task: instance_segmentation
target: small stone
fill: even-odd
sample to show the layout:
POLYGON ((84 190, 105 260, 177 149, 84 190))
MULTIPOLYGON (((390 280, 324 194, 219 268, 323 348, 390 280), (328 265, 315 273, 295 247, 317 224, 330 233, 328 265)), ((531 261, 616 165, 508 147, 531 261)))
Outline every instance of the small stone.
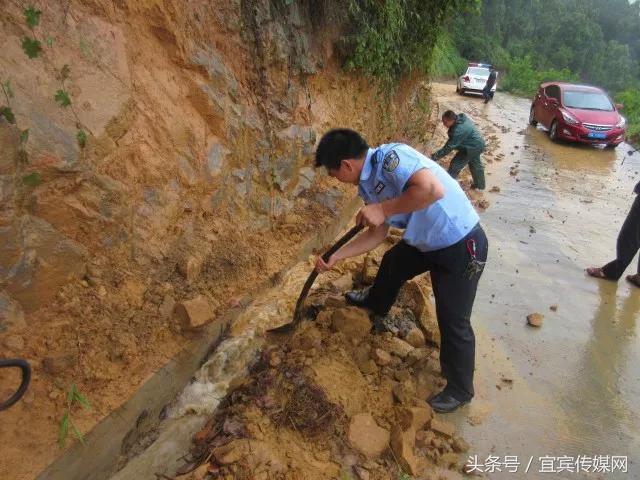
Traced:
POLYGON ((162 318, 168 318, 174 310, 175 306, 175 301, 173 296, 169 294, 165 294, 162 301, 161 305, 159 307, 159 313, 162 318))
POLYGON ((4 347, 11 351, 18 352, 23 350, 25 343, 23 337, 18 335, 8 335, 3 341, 4 347))
POLYGON ((357 465, 353 467, 354 472, 359 480, 370 480, 370 475, 368 471, 362 467, 357 465))
POLYGON ((491 193, 499 193, 501 191, 500 187, 496 186, 493 186, 490 190, 491 193))
POLYGON ((390 354, 383 350, 378 348, 377 348, 372 351, 372 358, 378 366, 386 366, 391 362, 391 358, 390 354))
POLYGON ((210 322, 213 318, 213 310, 209 302, 208 298, 203 295, 199 295, 190 300, 184 301, 176 305, 174 309, 174 315, 180 322, 183 328, 187 330, 192 330, 197 329, 210 322))
POLYGON ((391 435, 391 447, 398 462, 404 471, 412 475, 417 475, 418 473, 417 460, 414 454, 415 440, 415 430, 412 429, 404 430, 397 424, 393 429, 391 435))
POLYGON ((455 452, 460 453, 467 453, 470 447, 468 443, 463 439, 459 437, 454 437, 452 444, 452 447, 455 452))
POLYGON ((60 392, 57 390, 53 390, 49 393, 48 397, 52 400, 55 400, 60 397, 60 392))
POLYGON ((187 283, 192 283, 197 280, 200 275, 204 261, 202 257, 194 255, 187 255, 178 265, 178 270, 183 277, 187 280, 187 283))
POLYGON ((104 285, 100 285, 97 292, 99 297, 104 297, 107 295, 107 291, 104 285))
POLYGON ((405 336, 405 341, 415 348, 424 347, 426 343, 424 335, 420 329, 416 328, 412 328, 405 336))
POLYGON ((558 309, 558 305, 554 304, 549 307, 551 311, 556 312, 558 309))
POLYGON ((332 322, 331 324, 334 331, 341 332, 348 338, 352 338, 358 340, 362 339, 369 334, 371 328, 371 324, 367 313, 363 310, 356 307, 346 307, 344 308, 336 309, 331 316, 332 322))
POLYGON ((397 402, 403 405, 408 405, 412 404, 416 393, 414 388, 410 381, 405 381, 394 386, 392 390, 393 395, 397 402))
POLYGON ((544 318, 544 315, 543 315, 539 313, 532 313, 527 316, 527 320, 528 324, 534 327, 538 327, 538 328, 542 326, 544 318))
POLYGON ((387 347, 387 351, 403 359, 415 348, 407 342, 397 337, 393 337, 389 339, 387 347))
POLYGON ((121 289, 125 297, 132 306, 139 307, 143 306, 144 300, 144 295, 146 288, 144 284, 139 281, 132 278, 128 278, 122 285, 121 289))
POLYGON ((415 348, 414 350, 410 351, 407 355, 405 359, 406 363, 411 366, 420 361, 424 359, 428 358, 430 353, 428 349, 424 348, 415 348))
POLYGON ((315 322, 318 326, 325 328, 329 327, 331 324, 332 320, 333 310, 327 310, 329 309, 325 310, 322 310, 317 316, 315 322))
POLYGON ((399 369, 401 370, 396 370, 394 373, 394 377, 397 381, 401 382, 404 382, 410 380, 411 376, 410 372, 408 370, 404 369, 399 369))
POLYGON ((363 374, 368 375, 376 373, 378 371, 378 367, 375 362, 375 361, 371 359, 368 359, 361 362, 358 362, 358 367, 363 374))
POLYGON ((368 458, 373 459, 379 457, 387 448, 390 437, 389 431, 379 426, 371 415, 366 413, 356 415, 352 418, 348 428, 348 438, 352 447, 364 455, 368 458))
POLYGON ((420 448, 424 448, 430 446, 435 438, 435 434, 430 430, 421 430, 416 433, 416 445, 420 448))
POLYGON ((451 438, 455 433, 455 426, 448 422, 441 420, 435 416, 431 421, 431 426, 430 424, 432 430, 445 436, 446 437, 451 438))
POLYGON ((400 424, 403 430, 412 429, 415 431, 421 430, 428 424, 432 417, 433 413, 430 407, 406 407, 399 409, 398 416, 400 424))
POLYGON ((349 290, 353 288, 353 279, 351 274, 349 273, 343 275, 337 279, 330 282, 332 287, 336 290, 341 291, 349 290))

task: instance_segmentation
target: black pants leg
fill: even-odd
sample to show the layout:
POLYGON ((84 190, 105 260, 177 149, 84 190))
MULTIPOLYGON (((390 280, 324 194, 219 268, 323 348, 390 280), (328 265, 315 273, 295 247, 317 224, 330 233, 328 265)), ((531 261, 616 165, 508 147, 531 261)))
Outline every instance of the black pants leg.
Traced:
MULTIPOLYGON (((640 195, 636 197, 621 229, 617 241, 617 258, 603 267, 603 271, 606 277, 616 280, 620 278, 640 248, 640 195)), ((640 273, 640 259, 637 272, 640 273)))
POLYGON ((373 285, 369 293, 368 307, 375 312, 381 314, 387 313, 395 301, 402 285, 408 280, 419 274, 430 271, 435 298, 437 318, 441 335, 440 361, 442 374, 447 380, 447 392, 461 401, 468 400, 474 395, 473 380, 475 357, 475 338, 470 321, 472 309, 481 272, 477 273, 470 278, 466 271, 471 259, 466 243, 472 239, 476 242, 477 259, 482 262, 486 261, 488 250, 488 242, 483 230, 478 226, 463 240, 447 248, 431 252, 422 252, 402 241, 397 244, 385 254, 373 285))
POLYGON ((401 288, 405 282, 420 274, 430 270, 431 264, 426 254, 403 241, 400 241, 385 253, 375 279, 368 296, 367 307, 379 314, 386 314, 394 303, 401 288))

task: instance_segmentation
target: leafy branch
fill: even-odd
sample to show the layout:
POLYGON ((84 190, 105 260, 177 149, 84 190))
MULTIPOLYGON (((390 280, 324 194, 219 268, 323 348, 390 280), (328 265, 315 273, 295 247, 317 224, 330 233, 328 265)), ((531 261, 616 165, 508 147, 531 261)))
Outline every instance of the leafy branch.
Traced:
POLYGON ((58 441, 60 448, 64 448, 70 427, 75 437, 83 444, 85 443, 83 435, 73 420, 72 415, 75 406, 79 406, 88 411, 92 410, 90 404, 85 396, 77 388, 76 384, 72 384, 69 389, 67 394, 65 411, 61 419, 60 423, 58 441))
MULTIPOLYGON (((60 87, 54 95, 54 99, 62 109, 69 107, 76 121, 77 132, 76 137, 81 148, 85 148, 87 137, 85 130, 92 136, 94 135, 89 128, 82 123, 75 109, 65 83, 70 76, 71 70, 69 65, 65 64, 62 68, 58 69, 45 55, 40 55, 43 51, 42 44, 35 30, 40 23, 41 11, 31 6, 23 10, 25 22, 31 31, 32 37, 25 36, 22 41, 22 48, 28 58, 33 59, 41 56, 44 62, 48 64, 56 73, 57 80, 60 82, 60 87)), ((47 37, 46 42, 50 48, 53 44, 51 37, 47 37)))

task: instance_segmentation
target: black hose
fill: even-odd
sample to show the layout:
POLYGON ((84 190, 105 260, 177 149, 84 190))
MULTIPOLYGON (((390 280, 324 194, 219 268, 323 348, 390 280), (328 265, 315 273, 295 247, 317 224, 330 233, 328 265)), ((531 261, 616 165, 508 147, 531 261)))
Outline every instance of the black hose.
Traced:
POLYGON ((23 396, 27 389, 31 378, 31 369, 29 364, 26 360, 20 359, 0 359, 0 368, 20 368, 22 372, 22 380, 20 385, 16 392, 7 400, 0 403, 0 411, 7 409, 17 402, 23 396))

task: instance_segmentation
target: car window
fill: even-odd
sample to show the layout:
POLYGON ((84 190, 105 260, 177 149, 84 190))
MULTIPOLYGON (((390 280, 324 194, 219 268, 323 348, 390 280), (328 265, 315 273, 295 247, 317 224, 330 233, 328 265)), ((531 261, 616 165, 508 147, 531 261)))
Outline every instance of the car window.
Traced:
POLYGON ((553 98, 557 99, 560 103, 561 98, 560 97, 560 90, 558 86, 555 85, 551 85, 545 88, 545 95, 549 98, 553 98))
POLYGON ((467 74, 471 75, 484 76, 489 76, 489 70, 485 68, 473 67, 469 67, 467 71, 467 74))
POLYGON ((607 95, 601 92, 592 92, 568 90, 564 92, 564 105, 570 108, 574 108, 592 110, 613 111, 614 108, 607 95))

